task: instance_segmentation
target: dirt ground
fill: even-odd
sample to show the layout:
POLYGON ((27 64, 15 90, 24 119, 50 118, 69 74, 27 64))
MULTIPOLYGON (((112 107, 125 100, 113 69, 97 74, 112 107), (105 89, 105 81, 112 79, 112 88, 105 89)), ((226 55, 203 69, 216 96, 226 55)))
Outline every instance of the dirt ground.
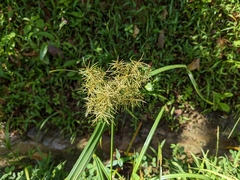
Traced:
MULTIPOLYGON (((179 112, 176 117, 179 121, 183 118, 188 119, 185 123, 180 126, 178 130, 172 131, 164 120, 161 121, 155 133, 151 142, 151 146, 155 149, 157 149, 158 143, 166 139, 163 149, 163 156, 166 158, 170 158, 172 154, 171 144, 178 144, 184 147, 184 151, 190 156, 190 152, 200 157, 202 153, 202 149, 206 152, 208 149, 210 155, 221 155, 228 154, 229 147, 235 147, 239 145, 236 138, 233 137, 229 139, 227 137, 235 122, 233 116, 226 117, 220 112, 215 112, 205 115, 196 109, 187 108, 179 112)), ((4 147, 4 142, 5 136, 4 132, 0 133, 1 137, 0 136, 1 141, 0 152, 1 157, 0 164, 1 168, 9 165, 7 155, 12 152, 16 152, 23 157, 27 155, 29 151, 38 151, 38 149, 45 153, 51 152, 51 155, 55 156, 60 160, 67 160, 66 167, 70 170, 87 142, 90 135, 87 135, 83 137, 76 137, 75 144, 72 144, 68 141, 71 139, 62 136, 58 131, 54 132, 41 133, 35 128, 29 130, 28 134, 28 138, 23 140, 14 133, 10 133, 10 140, 12 144, 12 151, 11 151, 4 147)), ((129 145, 134 133, 133 127, 129 124, 125 124, 115 135, 115 148, 122 151, 126 151, 129 145)), ((133 152, 140 151, 149 132, 152 126, 153 122, 143 121, 139 132, 134 140, 133 146, 130 151, 133 152)), ((110 138, 110 133, 104 133, 102 140, 102 147, 99 146, 97 150, 98 155, 106 160, 109 160, 110 138)), ((238 125, 235 132, 240 132, 240 125, 238 125)), ((151 149, 147 152, 151 154, 151 149)))

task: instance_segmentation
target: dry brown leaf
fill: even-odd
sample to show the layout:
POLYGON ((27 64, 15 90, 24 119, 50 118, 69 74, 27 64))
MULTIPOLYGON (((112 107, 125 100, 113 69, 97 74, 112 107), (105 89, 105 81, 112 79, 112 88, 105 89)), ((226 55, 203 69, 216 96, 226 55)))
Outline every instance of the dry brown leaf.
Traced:
POLYGON ((168 14, 168 11, 165 9, 164 9, 161 15, 162 16, 162 20, 165 20, 168 14))
POLYGON ((12 13, 10 12, 13 11, 11 6, 9 4, 8 7, 8 13, 12 13))
POLYGON ((50 12, 47 7, 48 6, 46 6, 41 2, 40 1, 40 6, 42 9, 44 13, 43 16, 46 21, 48 21, 52 16, 50 12))
POLYGON ((218 47, 220 51, 219 56, 219 58, 223 58, 224 54, 222 50, 226 45, 227 43, 227 39, 221 38, 221 37, 217 39, 217 49, 218 47))
POLYGON ((37 56, 39 54, 34 51, 31 52, 23 52, 22 55, 25 56, 31 57, 32 56, 37 56))
POLYGON ((240 151, 240 147, 228 146, 227 145, 226 149, 230 149, 240 151))
POLYGON ((48 154, 44 153, 35 152, 32 156, 32 159, 38 160, 42 160, 48 157, 48 154))
POLYGON ((240 15, 240 13, 239 12, 235 12, 231 15, 234 17, 235 21, 239 21, 240 15))
POLYGON ((226 39, 222 38, 218 38, 217 41, 217 45, 221 48, 223 48, 225 45, 227 41, 226 39))
POLYGON ((48 51, 51 55, 55 57, 59 56, 64 59, 65 58, 61 50, 58 48, 52 45, 48 45, 48 51))
POLYGON ((181 115, 182 115, 183 112, 182 109, 176 109, 174 112, 177 117, 181 115))
POLYGON ((158 38, 158 43, 157 44, 158 48, 162 49, 164 46, 164 30, 162 30, 159 35, 158 38))
POLYGON ((138 27, 136 26, 138 25, 134 25, 133 37, 136 38, 140 31, 138 27))
POLYGON ((191 71, 196 69, 199 70, 200 70, 200 59, 199 58, 194 60, 187 66, 190 71, 191 69, 191 71))

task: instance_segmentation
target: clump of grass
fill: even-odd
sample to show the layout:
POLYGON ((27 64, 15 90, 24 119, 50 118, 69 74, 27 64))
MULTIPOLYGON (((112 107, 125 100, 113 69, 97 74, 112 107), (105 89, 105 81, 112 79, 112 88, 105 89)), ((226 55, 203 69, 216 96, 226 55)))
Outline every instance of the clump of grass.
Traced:
POLYGON ((140 61, 136 61, 132 60, 130 62, 126 62, 117 60, 110 64, 109 68, 106 72, 101 68, 96 66, 96 64, 90 67, 87 67, 79 72, 84 76, 84 90, 87 94, 86 101, 86 108, 87 106, 86 115, 87 117, 90 113, 95 116, 93 123, 103 120, 109 124, 109 120, 113 119, 114 116, 117 110, 121 108, 133 107, 138 106, 143 102, 143 97, 140 91, 142 86, 149 78, 149 73, 150 69, 147 64, 145 64, 140 61))

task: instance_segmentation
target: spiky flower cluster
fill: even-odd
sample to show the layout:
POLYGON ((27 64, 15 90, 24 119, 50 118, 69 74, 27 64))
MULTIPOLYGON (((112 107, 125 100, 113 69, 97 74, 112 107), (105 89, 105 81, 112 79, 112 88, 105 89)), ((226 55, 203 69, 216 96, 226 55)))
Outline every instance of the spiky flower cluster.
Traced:
POLYGON ((86 104, 87 109, 86 111, 86 115, 91 114, 95 116, 94 123, 102 120, 108 123, 112 120, 117 110, 121 108, 133 107, 141 104, 143 98, 140 92, 143 83, 144 83, 148 80, 149 76, 148 76, 150 69, 147 65, 139 61, 135 61, 131 60, 129 63, 122 61, 117 60, 110 64, 109 69, 105 72, 100 68, 95 65, 87 68, 79 72, 84 76, 84 89, 87 93, 86 104))

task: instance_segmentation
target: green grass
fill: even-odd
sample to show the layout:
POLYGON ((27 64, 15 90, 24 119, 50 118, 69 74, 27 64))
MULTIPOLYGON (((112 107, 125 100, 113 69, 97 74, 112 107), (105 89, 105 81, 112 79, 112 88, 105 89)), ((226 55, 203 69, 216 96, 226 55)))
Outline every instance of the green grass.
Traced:
MULTIPOLYGON (((240 23, 240 6, 237 0, 218 1, 204 0, 200 1, 176 0, 156 0, 151 2, 143 0, 113 1, 67 0, 49 1, 9 0, 0 4, 0 121, 9 123, 9 129, 17 129, 23 136, 31 125, 44 129, 48 127, 58 127, 65 133, 73 133, 73 138, 78 134, 87 132, 91 133, 94 129, 90 124, 94 118, 85 116, 86 95, 83 91, 83 77, 77 72, 96 63, 104 70, 108 69, 110 63, 117 59, 127 61, 131 59, 140 59, 154 70, 173 64, 187 65, 196 59, 200 59, 200 70, 191 71, 198 87, 197 93, 184 68, 169 70, 156 75, 150 81, 151 91, 142 90, 146 103, 142 109, 132 109, 133 115, 142 116, 142 112, 157 116, 156 105, 166 105, 171 109, 176 104, 190 103, 201 108, 206 112, 220 109, 225 112, 240 113, 239 85, 240 23), (201 98, 214 103, 213 107, 201 98), (64 69, 64 71, 49 72, 60 69, 64 69)), ((175 127, 177 122, 166 122, 175 127)), ((137 121, 133 121, 134 126, 137 126, 137 121)))

